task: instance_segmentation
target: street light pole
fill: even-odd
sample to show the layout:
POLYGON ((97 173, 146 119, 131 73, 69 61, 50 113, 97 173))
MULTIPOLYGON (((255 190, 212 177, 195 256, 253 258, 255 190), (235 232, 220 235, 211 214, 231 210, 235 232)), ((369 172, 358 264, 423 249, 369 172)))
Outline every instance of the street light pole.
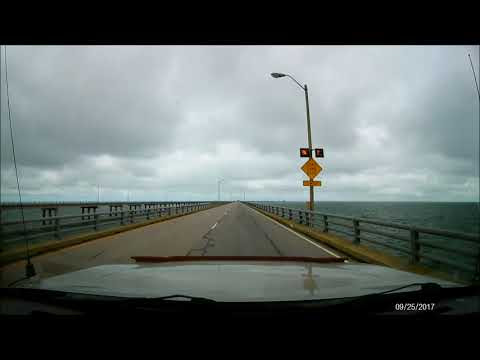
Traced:
POLYGON ((224 181, 224 179, 219 179, 218 181, 217 179, 218 187, 218 201, 220 201, 220 183, 224 181))
MULTIPOLYGON (((288 77, 294 81, 298 86, 303 89, 305 94, 306 108, 307 121, 308 143, 310 156, 309 156, 312 160, 312 144, 311 137, 310 114, 309 107, 308 92, 308 88, 306 84, 303 86, 295 79, 291 75, 279 73, 271 73, 271 76, 274 78, 288 77)), ((314 210, 314 188, 311 184, 310 189, 310 197, 309 210, 312 211, 314 210)))
MULTIPOLYGON (((310 114, 309 107, 308 92, 308 88, 306 84, 304 86, 306 105, 307 122, 308 136, 308 143, 309 147, 310 159, 312 158, 312 151, 313 153, 311 137, 310 114)), ((310 211, 314 211, 314 189, 312 185, 310 187, 310 202, 309 207, 310 211)))

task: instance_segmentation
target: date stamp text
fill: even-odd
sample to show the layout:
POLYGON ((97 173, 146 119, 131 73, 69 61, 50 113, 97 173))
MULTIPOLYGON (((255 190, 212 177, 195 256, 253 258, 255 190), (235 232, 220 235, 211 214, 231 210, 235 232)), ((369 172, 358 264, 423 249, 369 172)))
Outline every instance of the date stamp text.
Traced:
POLYGON ((395 310, 398 311, 431 311, 435 308, 435 303, 396 303, 395 306, 395 310))

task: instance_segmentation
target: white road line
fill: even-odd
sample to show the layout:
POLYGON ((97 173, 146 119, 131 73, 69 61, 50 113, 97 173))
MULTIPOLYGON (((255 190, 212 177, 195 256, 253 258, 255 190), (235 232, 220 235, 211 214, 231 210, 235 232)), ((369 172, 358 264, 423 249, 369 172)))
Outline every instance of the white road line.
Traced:
POLYGON ((211 228, 212 230, 216 227, 218 223, 215 223, 211 228))
POLYGON ((279 223, 265 215, 259 212, 258 213, 263 216, 267 219, 280 226, 290 232, 296 235, 302 239, 319 248, 331 255, 335 256, 335 257, 339 258, 342 257, 321 246, 296 232, 292 230, 280 223, 279 223))

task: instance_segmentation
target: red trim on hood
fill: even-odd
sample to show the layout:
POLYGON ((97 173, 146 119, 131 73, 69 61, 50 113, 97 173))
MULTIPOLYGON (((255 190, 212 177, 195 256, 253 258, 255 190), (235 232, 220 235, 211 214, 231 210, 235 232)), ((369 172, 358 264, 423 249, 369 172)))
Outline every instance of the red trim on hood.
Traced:
POLYGON ((310 257, 301 257, 279 256, 169 256, 165 257, 159 256, 135 256, 130 257, 137 262, 159 263, 168 262, 180 262, 184 261, 188 262, 193 261, 252 261, 295 262, 331 263, 342 263, 348 258, 340 257, 320 257, 316 258, 310 257))

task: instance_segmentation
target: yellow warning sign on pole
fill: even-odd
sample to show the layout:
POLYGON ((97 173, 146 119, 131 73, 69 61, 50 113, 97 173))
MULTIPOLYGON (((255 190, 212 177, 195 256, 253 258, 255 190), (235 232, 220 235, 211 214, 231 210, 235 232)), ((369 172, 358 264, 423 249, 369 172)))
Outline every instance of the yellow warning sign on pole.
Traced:
POLYGON ((310 158, 301 168, 307 176, 311 179, 313 179, 323 170, 319 164, 312 158, 310 158))
POLYGON ((303 186, 321 186, 321 181, 305 180, 303 182, 303 186))

